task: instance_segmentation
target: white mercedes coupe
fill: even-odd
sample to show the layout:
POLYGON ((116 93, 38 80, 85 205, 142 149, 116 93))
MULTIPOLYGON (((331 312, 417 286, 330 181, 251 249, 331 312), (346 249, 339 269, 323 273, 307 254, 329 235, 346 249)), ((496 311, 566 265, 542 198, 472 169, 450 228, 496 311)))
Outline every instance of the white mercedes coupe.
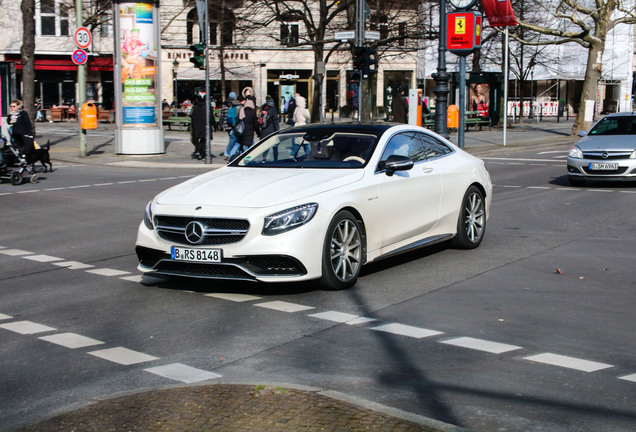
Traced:
POLYGON ((483 240, 492 197, 492 184, 484 162, 460 149, 439 135, 420 127, 384 122, 308 125, 279 131, 258 142, 225 167, 200 175, 162 192, 148 203, 137 237, 136 250, 142 272, 189 277, 270 282, 318 280, 325 289, 345 289, 356 284, 362 265, 419 247, 450 240, 453 246, 466 249, 477 248, 483 240))

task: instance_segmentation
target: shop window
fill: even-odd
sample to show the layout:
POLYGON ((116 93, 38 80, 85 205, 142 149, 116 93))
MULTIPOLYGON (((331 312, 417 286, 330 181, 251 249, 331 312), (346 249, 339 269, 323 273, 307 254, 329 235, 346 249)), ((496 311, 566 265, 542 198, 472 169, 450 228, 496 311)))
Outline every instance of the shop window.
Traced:
POLYGON ((299 23, 282 23, 280 28, 281 30, 280 35, 281 45, 292 46, 299 44, 299 23))
POLYGON ((61 36, 70 35, 69 16, 69 7, 60 0, 42 0, 37 4, 36 15, 37 34, 43 36, 61 36))

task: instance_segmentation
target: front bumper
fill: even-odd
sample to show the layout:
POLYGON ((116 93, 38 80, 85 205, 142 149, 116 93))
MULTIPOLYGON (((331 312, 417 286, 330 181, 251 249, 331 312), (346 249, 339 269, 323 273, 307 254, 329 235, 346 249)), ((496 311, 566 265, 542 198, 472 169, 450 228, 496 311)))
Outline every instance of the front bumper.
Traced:
POLYGON ((567 172, 570 177, 588 180, 611 181, 636 181, 636 159, 632 159, 608 160, 607 162, 618 164, 618 168, 614 170, 595 170, 591 169, 592 164, 602 162, 602 161, 590 159, 578 159, 568 157, 567 162, 567 172))
POLYGON ((281 277, 285 280, 301 278, 307 274, 305 266, 298 260, 290 256, 272 255, 249 256, 238 258, 226 258, 222 263, 210 263, 179 261, 171 259, 170 253, 137 245, 136 252, 140 263, 138 268, 142 271, 175 276, 184 276, 198 278, 227 279, 249 281, 270 280, 281 277))

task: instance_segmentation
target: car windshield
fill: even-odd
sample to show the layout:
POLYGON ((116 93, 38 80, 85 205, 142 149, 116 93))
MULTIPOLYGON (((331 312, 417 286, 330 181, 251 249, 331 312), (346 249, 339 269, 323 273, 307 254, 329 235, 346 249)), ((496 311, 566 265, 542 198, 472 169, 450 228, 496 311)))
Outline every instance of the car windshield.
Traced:
POLYGON ((636 116, 617 116, 615 117, 605 117, 602 119, 590 130, 589 135, 636 135, 636 116))
POLYGON ((372 154, 377 142, 377 136, 370 134, 347 132, 334 132, 327 136, 316 137, 305 131, 291 131, 273 135, 267 138, 234 161, 231 166, 249 167, 304 168, 357 168, 365 166, 372 154))

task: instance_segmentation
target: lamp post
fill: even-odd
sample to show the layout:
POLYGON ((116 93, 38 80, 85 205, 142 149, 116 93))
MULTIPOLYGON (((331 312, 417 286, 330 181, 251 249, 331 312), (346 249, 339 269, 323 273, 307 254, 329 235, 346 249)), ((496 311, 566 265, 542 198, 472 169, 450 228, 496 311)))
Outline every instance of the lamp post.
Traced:
POLYGON ((450 90, 448 85, 450 78, 446 68, 446 29, 446 0, 440 0, 440 36, 438 52, 438 63, 437 72, 431 75, 436 82, 436 87, 434 91, 436 98, 435 121, 435 131, 445 138, 449 138, 447 123, 447 119, 448 97, 450 90))
POLYGON ((172 64, 173 80, 174 94, 174 98, 173 100, 175 104, 175 106, 178 106, 178 97, 177 82, 179 62, 175 59, 172 64))

